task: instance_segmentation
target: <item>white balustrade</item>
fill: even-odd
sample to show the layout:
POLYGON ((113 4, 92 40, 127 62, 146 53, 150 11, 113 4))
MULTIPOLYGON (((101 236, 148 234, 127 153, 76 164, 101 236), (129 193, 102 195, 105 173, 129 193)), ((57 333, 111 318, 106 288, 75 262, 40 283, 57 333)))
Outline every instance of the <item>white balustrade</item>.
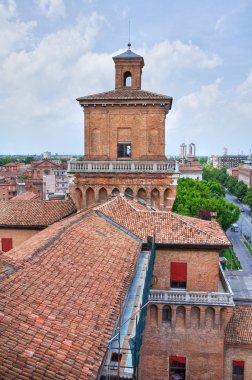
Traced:
POLYGON ((150 162, 146 161, 142 162, 136 161, 68 161, 68 172, 75 172, 79 173, 84 172, 111 172, 118 173, 122 172, 143 173, 147 173, 151 172, 158 173, 170 173, 175 172, 176 166, 175 161, 171 161, 157 162, 150 162))
POLYGON ((217 305, 227 305, 232 306, 234 305, 233 300, 233 293, 204 292, 199 292, 179 290, 171 290, 167 291, 161 290, 150 290, 149 301, 157 303, 175 303, 194 304, 217 305))

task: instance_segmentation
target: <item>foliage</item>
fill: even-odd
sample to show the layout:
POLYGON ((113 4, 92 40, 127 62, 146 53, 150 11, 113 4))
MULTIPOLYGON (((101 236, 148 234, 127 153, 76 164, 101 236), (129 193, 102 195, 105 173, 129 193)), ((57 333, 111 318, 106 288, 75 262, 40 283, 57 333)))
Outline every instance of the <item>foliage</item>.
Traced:
POLYGON ((236 255, 233 249, 229 247, 224 249, 220 252, 220 257, 225 257, 227 260, 226 268, 230 270, 237 270, 242 269, 241 264, 236 255))
POLYGON ((22 161, 23 163, 28 164, 30 164, 33 160, 34 162, 34 157, 32 156, 29 156, 25 157, 22 161))
POLYGON ((0 159, 0 166, 11 163, 17 162, 18 160, 13 158, 3 157, 1 158, 0 159))
POLYGON ((226 185, 227 178, 228 178, 226 170, 226 168, 217 169, 209 165, 204 165, 203 170, 203 174, 202 176, 203 180, 209 180, 216 181, 220 183, 224 186, 226 185))
POLYGON ((225 194, 223 186, 220 183, 209 180, 200 181, 189 178, 182 178, 178 181, 177 196, 173 206, 173 211, 183 215, 196 217, 203 216, 204 213, 207 214, 206 210, 217 212, 217 220, 225 230, 238 220, 240 213, 240 209, 232 203, 228 203, 225 199, 225 194))
POLYGON ((248 190, 248 191, 245 197, 244 198, 244 202, 249 205, 249 206, 252 212, 252 188, 251 188, 249 189, 248 190))
POLYGON ((208 158, 207 156, 202 156, 198 158, 200 164, 203 165, 207 164, 208 158))
POLYGON ((243 200, 246 195, 248 191, 248 188, 246 184, 242 181, 238 181, 234 189, 234 194, 240 201, 244 201, 243 200))

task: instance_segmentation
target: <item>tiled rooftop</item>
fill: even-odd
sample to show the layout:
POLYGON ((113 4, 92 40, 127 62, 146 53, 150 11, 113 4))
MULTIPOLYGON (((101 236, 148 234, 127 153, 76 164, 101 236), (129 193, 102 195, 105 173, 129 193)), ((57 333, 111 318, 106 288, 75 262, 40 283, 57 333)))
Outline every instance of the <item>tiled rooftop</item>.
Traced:
POLYGON ((230 321, 227 326, 225 338, 225 342, 228 344, 252 344, 252 305, 237 305, 234 309, 234 313, 230 321))
POLYGON ((119 310, 119 299, 123 300, 132 278, 141 243, 94 213, 89 211, 80 213, 53 225, 30 239, 17 249, 11 250, 11 259, 6 253, 3 259, 12 266, 12 274, 3 282, 4 294, 0 301, 0 320, 2 328, 0 342, 0 379, 95 379, 114 328, 119 310))
MULTIPOLYGON (((168 212, 157 212, 149 210, 143 205, 121 196, 117 196, 101 205, 80 212, 48 227, 7 253, 3 253, 0 258, 0 279, 3 295, 0 299, 0 379, 42 379, 95 379, 114 328, 119 311, 119 300, 123 301, 133 277, 136 264, 141 247, 141 239, 145 240, 147 235, 155 233, 157 242, 201 244, 206 241, 208 245, 227 245, 224 234, 217 224, 184 217, 168 212)), ((20 202, 9 202, 16 205, 20 202)))
POLYGON ((108 217, 112 219, 125 228, 135 234, 143 240, 146 241, 148 235, 152 236, 155 234, 156 243, 185 245, 186 244, 210 246, 229 246, 230 243, 224 232, 216 221, 208 221, 184 216, 170 212, 153 211, 149 210, 142 205, 140 205, 133 201, 122 196, 118 196, 108 202, 96 208, 101 212, 108 217))
POLYGON ((78 101, 91 100, 126 100, 124 99, 130 100, 134 100, 136 99, 141 100, 147 99, 154 100, 158 100, 162 101, 162 100, 171 102, 172 98, 168 96, 151 92, 142 90, 133 89, 129 89, 125 88, 126 89, 111 90, 113 91, 104 92, 87 96, 77 98, 78 101))
POLYGON ((77 210, 72 200, 58 200, 48 201, 38 200, 30 200, 8 201, 0 200, 0 226, 47 226, 71 214, 77 210))
POLYGON ((35 199, 39 197, 39 195, 34 193, 30 191, 26 191, 12 198, 11 201, 17 201, 26 200, 30 200, 35 199))

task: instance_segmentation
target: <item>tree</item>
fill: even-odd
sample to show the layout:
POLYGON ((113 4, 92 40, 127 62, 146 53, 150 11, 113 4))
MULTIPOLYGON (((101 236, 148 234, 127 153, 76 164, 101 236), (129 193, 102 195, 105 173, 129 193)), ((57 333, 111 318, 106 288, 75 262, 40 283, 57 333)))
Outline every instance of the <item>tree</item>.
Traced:
POLYGON ((182 178, 178 181, 177 196, 173 206, 173 211, 183 215, 198 217, 200 216, 205 219, 208 219, 210 211, 217 212, 217 220, 225 230, 238 220, 240 213, 240 209, 232 203, 228 203, 224 198, 225 193, 223 188, 218 182, 202 180, 204 181, 198 181, 188 178, 182 178))
POLYGON ((247 193, 247 194, 244 198, 244 202, 249 205, 251 212, 252 210, 252 188, 250 188, 247 193))
POLYGON ((234 189, 234 195, 241 201, 243 201, 243 198, 246 196, 248 189, 247 185, 243 182, 242 181, 238 181, 234 189))

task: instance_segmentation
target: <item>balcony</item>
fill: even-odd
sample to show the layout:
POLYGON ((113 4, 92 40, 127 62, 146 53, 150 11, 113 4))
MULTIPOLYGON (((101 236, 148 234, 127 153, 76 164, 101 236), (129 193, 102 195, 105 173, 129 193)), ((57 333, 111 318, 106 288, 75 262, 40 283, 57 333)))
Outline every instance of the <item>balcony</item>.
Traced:
POLYGON ((168 161, 157 162, 149 161, 68 161, 68 172, 75 173, 91 173, 95 172, 112 173, 170 173, 175 173, 177 169, 176 166, 176 162, 172 160, 168 161))
POLYGON ((219 292, 203 292, 197 291, 177 290, 175 289, 167 291, 163 290, 150 290, 149 301, 154 303, 181 304, 205 305, 234 306, 233 298, 233 294, 229 284, 226 278, 222 269, 220 267, 219 278, 219 292))

